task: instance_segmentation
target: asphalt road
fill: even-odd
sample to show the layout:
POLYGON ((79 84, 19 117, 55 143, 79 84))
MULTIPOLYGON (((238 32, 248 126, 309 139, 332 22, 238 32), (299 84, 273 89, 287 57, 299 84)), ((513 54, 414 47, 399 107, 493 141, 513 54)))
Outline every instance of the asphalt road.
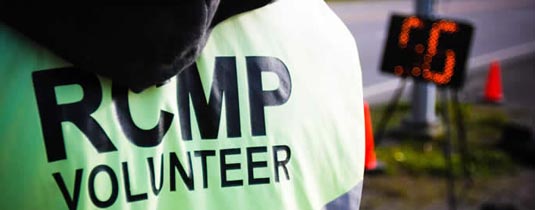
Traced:
MULTIPOLYGON (((535 81, 535 52, 515 58, 500 63, 502 91, 504 99, 500 106, 505 107, 512 122, 526 126, 532 130, 535 135, 535 81)), ((487 68, 481 66, 480 69, 475 69, 469 76, 465 86, 460 95, 462 101, 473 103, 478 103, 482 102, 484 92, 488 74, 487 68)))
MULTIPOLYGON (((535 1, 531 0, 436 0, 435 9, 435 14, 440 17, 444 17, 462 20, 472 23, 475 27, 475 34, 472 45, 468 67, 471 72, 489 64, 494 59, 502 61, 535 52, 535 1)), ((358 45, 363 72, 364 98, 379 97, 387 99, 385 95, 391 92, 397 87, 398 79, 392 76, 381 74, 378 69, 383 50, 384 43, 387 31, 389 17, 392 13, 413 14, 414 10, 414 0, 395 0, 390 1, 360 1, 334 2, 328 3, 347 26, 354 36, 358 45)))

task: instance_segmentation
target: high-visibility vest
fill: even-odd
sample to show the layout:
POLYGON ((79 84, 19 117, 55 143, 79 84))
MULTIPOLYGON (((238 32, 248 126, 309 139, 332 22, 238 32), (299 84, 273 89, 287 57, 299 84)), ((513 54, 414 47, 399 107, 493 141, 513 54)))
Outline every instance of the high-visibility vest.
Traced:
POLYGON ((322 0, 280 0, 267 6, 232 17, 215 27, 204 50, 194 66, 159 87, 155 86, 139 93, 132 92, 103 77, 82 71, 4 25, 0 25, 0 209, 204 209, 267 209, 358 209, 363 179, 364 151, 364 132, 361 73, 356 45, 349 31, 322 0))

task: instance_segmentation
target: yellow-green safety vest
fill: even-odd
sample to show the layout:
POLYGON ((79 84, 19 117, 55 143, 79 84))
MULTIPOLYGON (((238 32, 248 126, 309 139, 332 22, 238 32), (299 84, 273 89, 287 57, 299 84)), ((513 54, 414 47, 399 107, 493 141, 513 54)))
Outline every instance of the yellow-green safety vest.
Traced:
POLYGON ((0 24, 0 209, 206 209, 259 210, 358 209, 363 179, 364 151, 364 130, 361 71, 355 42, 349 31, 322 0, 280 0, 267 6, 232 17, 215 27, 195 67, 176 76, 166 83, 136 94, 101 76, 83 72, 5 25, 0 24))

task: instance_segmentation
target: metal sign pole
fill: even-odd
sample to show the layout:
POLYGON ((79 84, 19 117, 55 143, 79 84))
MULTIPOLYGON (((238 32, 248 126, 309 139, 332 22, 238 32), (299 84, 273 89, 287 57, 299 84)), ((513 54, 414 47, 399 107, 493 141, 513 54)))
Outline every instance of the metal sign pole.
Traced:
MULTIPOLYGON (((438 125, 435 111, 436 91, 436 85, 432 83, 427 83, 414 80, 416 81, 413 87, 412 104, 412 123, 419 124, 425 133, 425 135, 433 135, 435 128, 438 125)), ((443 90, 443 96, 442 101, 443 105, 442 109, 446 128, 445 156, 448 173, 447 185, 448 191, 447 196, 448 206, 450 210, 456 210, 455 185, 455 180, 453 174, 453 164, 451 154, 452 154, 451 135, 451 131, 449 127, 448 111, 447 90, 443 90)), ((415 6, 417 15, 425 17, 432 17, 434 2, 436 0, 416 0, 416 4, 415 6)))
POLYGON ((441 110, 445 128, 445 139, 443 149, 445 161, 446 168, 447 182, 447 201, 449 210, 457 210, 457 203, 455 193, 455 177, 453 173, 453 168, 454 166, 452 156, 453 151, 452 150, 452 146, 451 129, 449 117, 448 93, 448 89, 441 89, 441 99, 442 105, 441 110))
MULTIPOLYGON (((435 112, 436 90, 435 84, 414 80, 414 84, 412 92, 411 108, 411 114, 405 122, 408 129, 413 131, 416 135, 421 136, 432 137, 437 135, 440 127, 435 112)), ((435 0, 416 0, 415 5, 416 15, 424 17, 431 17, 433 12, 433 8, 435 0)))

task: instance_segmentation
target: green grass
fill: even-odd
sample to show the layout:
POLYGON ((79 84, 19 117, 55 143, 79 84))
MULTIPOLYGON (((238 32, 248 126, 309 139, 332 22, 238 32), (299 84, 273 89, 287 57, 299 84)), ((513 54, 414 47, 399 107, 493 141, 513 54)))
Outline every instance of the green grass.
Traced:
MULTIPOLYGON (((470 172, 475 176, 489 176, 501 174, 515 170, 515 165, 511 159, 506 153, 495 146, 501 135, 501 127, 505 125, 507 118, 506 114, 500 107, 494 106, 471 105, 463 104, 461 107, 466 127, 467 133, 468 161, 465 161, 470 172)), ((408 174, 412 176, 432 176, 445 177, 447 170, 443 149, 446 141, 445 134, 435 139, 429 139, 425 140, 406 137, 392 141, 386 145, 377 145, 376 152, 379 160, 385 162, 388 166, 386 172, 391 175, 404 174, 408 174)), ((461 159, 456 131, 452 124, 452 159, 454 168, 453 174, 459 177, 462 173, 461 164, 461 159)), ((401 104, 392 118, 387 129, 391 130, 399 127, 402 118, 408 114, 411 108, 406 104, 401 104)), ((372 108, 372 119, 375 129, 379 121, 380 117, 384 113, 385 107, 381 106, 372 108)), ((455 116, 450 116, 452 122, 455 116)))
MULTIPOLYGON (((386 164, 386 170, 384 174, 377 176, 365 175, 361 209, 434 209, 446 206, 447 184, 447 169, 443 151, 445 140, 445 134, 434 139, 418 139, 407 137, 388 136, 389 140, 376 146, 377 159, 386 164)), ((452 129, 453 152, 452 156, 453 164, 453 174, 455 178, 455 192, 459 205, 463 205, 462 209, 478 209, 481 202, 487 200, 491 194, 509 194, 531 182, 533 171, 527 171, 514 162, 506 153, 496 146, 500 139, 503 126, 509 121, 508 116, 504 110, 498 106, 464 104, 461 106, 466 127, 469 159, 466 163, 471 174, 471 182, 463 178, 463 174, 456 136, 455 129, 452 129)), ((401 103, 392 118, 386 130, 394 130, 400 126, 400 121, 410 113, 410 107, 405 103, 401 103)), ((375 129, 385 109, 385 105, 371 106, 372 123, 375 129)), ((449 117, 453 121, 453 116, 449 117)))

